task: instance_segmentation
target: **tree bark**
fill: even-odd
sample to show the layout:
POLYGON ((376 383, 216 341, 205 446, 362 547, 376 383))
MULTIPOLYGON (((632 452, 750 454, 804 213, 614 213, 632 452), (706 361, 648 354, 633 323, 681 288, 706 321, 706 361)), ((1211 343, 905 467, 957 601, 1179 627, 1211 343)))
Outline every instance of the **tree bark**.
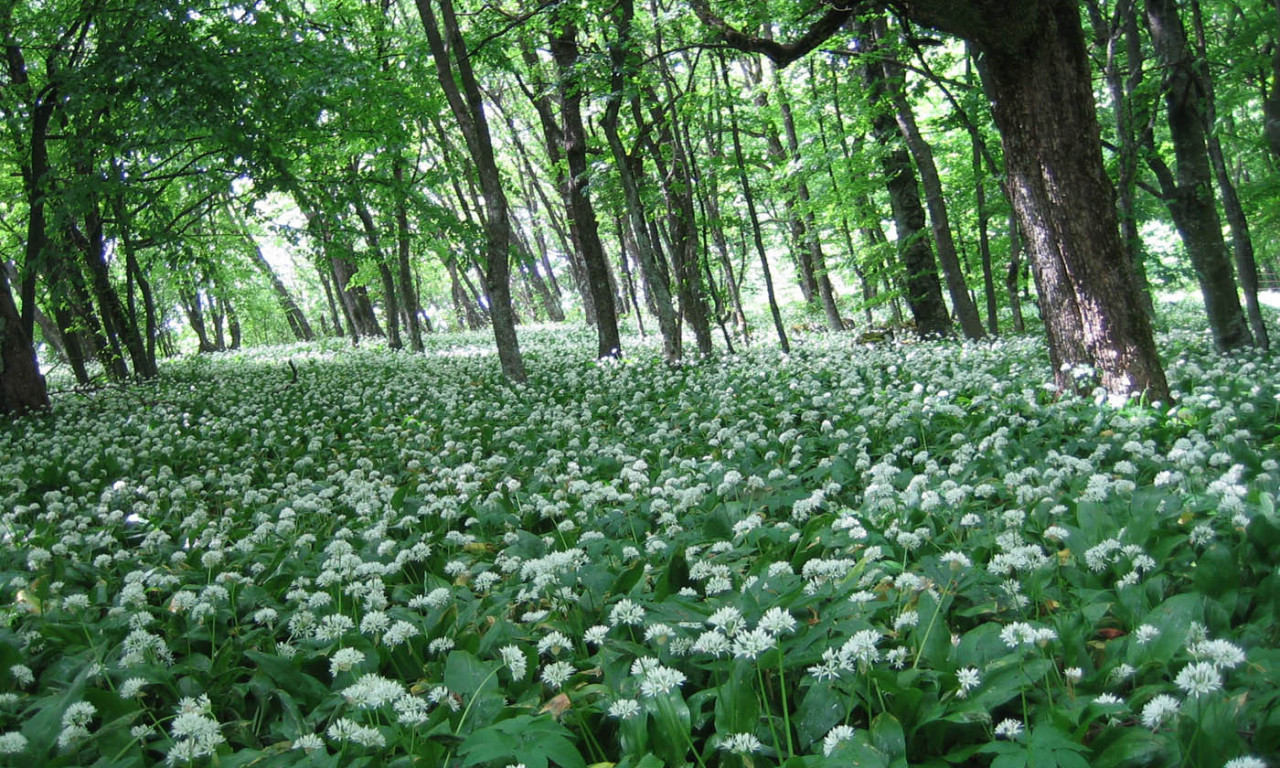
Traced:
POLYGON ((1244 294, 1246 311, 1255 342, 1261 349, 1269 349, 1269 334, 1264 321, 1259 300, 1259 277, 1254 248, 1247 217, 1227 167, 1226 158, 1219 135, 1214 129, 1216 121, 1216 97, 1213 79, 1208 67, 1207 44, 1200 2, 1192 0, 1191 5, 1195 33, 1197 60, 1196 72, 1200 82, 1200 89, 1203 94, 1204 124, 1207 140, 1207 148, 1231 233, 1237 275, 1244 294))
MULTIPOLYGON (((1118 235, 1118 225, 1103 164, 1091 79, 1077 0, 896 0, 895 8, 917 23, 952 33, 973 43, 990 61, 985 77, 993 104, 993 117, 1003 137, 1011 197, 1032 247, 1051 359, 1060 388, 1086 390, 1090 383, 1077 377, 1076 372, 1092 371, 1103 388, 1113 394, 1145 393, 1150 399, 1167 401, 1170 393, 1156 352, 1149 319, 1141 308, 1136 283, 1118 235)), ((762 52, 781 64, 796 60, 820 45, 853 17, 855 7, 834 7, 792 44, 780 45, 743 35, 709 13, 706 0, 692 0, 694 11, 735 47, 762 52)))
POLYGON ((408 217, 407 194, 404 175, 404 161, 398 155, 392 169, 395 186, 395 208, 397 251, 397 268, 404 313, 412 352, 423 353, 424 347, 420 317, 422 309, 415 286, 411 260, 412 252, 412 243, 408 217))
POLYGON ((400 349, 404 346, 400 333, 399 307, 394 276, 388 264, 388 257, 381 247, 381 241, 376 224, 370 211, 361 194, 356 177, 358 169, 357 161, 353 161, 350 168, 351 176, 352 201, 365 233, 365 239, 371 255, 377 266, 383 289, 384 311, 387 332, 388 346, 392 349, 400 349))
POLYGON ((1088 390, 1094 380, 1113 394, 1145 393, 1150 399, 1168 402, 1169 390, 1155 348, 1154 339, 1118 229, 1110 184, 1103 169, 1100 138, 1078 6, 1073 0, 1049 0, 1022 11, 1018 2, 1001 3, 1008 12, 992 29, 962 27, 986 55, 993 114, 1003 138, 1010 190, 1022 229, 1030 241, 1042 315, 1057 383, 1064 390, 1088 390))
POLYGON ((863 64, 863 76, 873 103, 872 127, 877 141, 881 146, 880 163, 885 177, 895 224, 898 253, 906 272, 906 299, 915 321, 917 333, 923 336, 949 335, 951 323, 943 300, 936 262, 925 231, 926 215, 920 200, 917 181, 908 152, 897 143, 901 137, 891 110, 892 103, 875 103, 892 96, 890 80, 884 66, 875 60, 863 64))
POLYGON ((21 315, 13 299, 8 278, 4 270, 0 268, 0 415, 15 415, 49 408, 49 399, 44 378, 40 372, 32 339, 25 331, 21 315))
POLYGON ((1088 7, 1096 45, 1104 60, 1102 72, 1112 99, 1115 128, 1118 139, 1118 177, 1116 185, 1122 243, 1128 253, 1144 305, 1149 315, 1154 316, 1154 304, 1146 274, 1144 247, 1139 231, 1135 195, 1139 156, 1137 125, 1143 121, 1135 109, 1136 103, 1142 98, 1137 92, 1143 78, 1143 60, 1142 43, 1138 31, 1136 8, 1137 0, 1123 0, 1117 4, 1111 22, 1105 17, 1098 0, 1089 0, 1088 7), (1125 50, 1123 67, 1117 52, 1122 42, 1125 50))
POLYGON ((1182 237, 1199 282, 1216 347, 1223 351, 1252 344, 1253 340, 1242 309, 1213 194, 1213 178, 1206 145, 1202 104, 1206 96, 1196 75, 1185 32, 1175 0, 1146 0, 1147 23, 1157 55, 1164 68, 1164 91, 1167 115, 1176 161, 1176 180, 1162 179, 1167 204, 1182 237))
POLYGON ((812 199, 809 187, 800 170, 803 164, 794 117, 787 93, 781 83, 775 77, 775 82, 790 159, 796 175, 796 190, 800 208, 802 209, 810 267, 818 298, 823 308, 828 327, 831 331, 844 331, 844 323, 840 315, 835 292, 830 276, 818 226, 811 208, 812 199))
MULTIPOLYGON (((1280 162, 1280 41, 1273 37, 1272 41, 1271 80, 1270 92, 1265 97, 1263 105, 1264 119, 1264 136, 1269 147, 1276 160, 1280 162)), ((1280 21, 1280 0, 1273 0, 1277 16, 1277 21, 1280 21)))
MULTIPOLYGON (((761 266, 770 312, 783 354, 790 354, 790 347, 775 292, 772 277, 764 244, 754 196, 746 169, 737 114, 731 98, 728 102, 729 117, 735 164, 746 204, 754 243, 761 266)), ((721 54, 719 71, 727 91, 731 88, 725 57, 721 54)))
POLYGON ((667 363, 676 364, 682 357, 681 332, 673 306, 669 279, 659 261, 660 257, 656 249, 656 239, 652 235, 645 215, 633 159, 622 143, 618 122, 621 101, 628 84, 629 74, 634 67, 629 51, 634 0, 621 0, 615 8, 618 36, 609 47, 612 66, 611 93, 602 122, 623 190, 642 274, 655 309, 663 342, 663 353, 667 363))
MULTIPOLYGON (((943 190, 931 147, 921 134, 906 93, 906 81, 904 68, 889 56, 882 60, 885 93, 893 107, 894 121, 912 157, 924 191, 930 227, 937 250, 937 262, 941 266, 955 315, 965 336, 970 339, 981 339, 985 334, 976 307, 971 299, 953 236, 943 190)), ((883 22, 871 24, 876 38, 883 43, 886 35, 883 22)))
POLYGON ((437 78, 466 141, 478 175, 485 202, 486 269, 485 276, 495 341, 502 371, 510 381, 524 382, 527 377, 517 337, 510 288, 509 261, 510 228, 507 199, 504 192, 479 89, 454 11, 452 0, 434 0, 440 7, 439 24, 433 6, 433 0, 415 0, 436 66, 437 78))
POLYGON ((577 39, 578 29, 572 21, 562 20, 559 29, 552 33, 550 44, 552 54, 560 74, 558 90, 561 113, 563 150, 568 163, 568 174, 565 180, 569 213, 572 218, 586 272, 597 331, 597 358, 618 356, 621 347, 614 293, 610 284, 608 265, 599 234, 599 225, 587 188, 589 176, 585 130, 581 112, 581 85, 576 72, 580 56, 577 39))

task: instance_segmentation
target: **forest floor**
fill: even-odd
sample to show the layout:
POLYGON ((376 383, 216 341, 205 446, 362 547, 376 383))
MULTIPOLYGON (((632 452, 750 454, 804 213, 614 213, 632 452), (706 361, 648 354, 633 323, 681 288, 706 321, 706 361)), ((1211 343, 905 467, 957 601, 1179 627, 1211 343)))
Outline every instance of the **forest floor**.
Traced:
POLYGON ((486 335, 432 336, 427 356, 324 343, 174 360, 152 385, 57 395, 52 416, 25 418, 0 432, 0 764, 136 766, 159 764, 374 766, 826 766, 1256 766, 1280 753, 1280 518, 1280 362, 1271 353, 1212 354, 1193 312, 1172 311, 1175 326, 1159 339, 1176 402, 1115 404, 1054 392, 1041 339, 860 345, 849 336, 807 336, 787 358, 765 343, 674 369, 632 338, 623 361, 596 363, 588 331, 542 330, 521 334, 531 380, 517 387, 501 379, 486 335))

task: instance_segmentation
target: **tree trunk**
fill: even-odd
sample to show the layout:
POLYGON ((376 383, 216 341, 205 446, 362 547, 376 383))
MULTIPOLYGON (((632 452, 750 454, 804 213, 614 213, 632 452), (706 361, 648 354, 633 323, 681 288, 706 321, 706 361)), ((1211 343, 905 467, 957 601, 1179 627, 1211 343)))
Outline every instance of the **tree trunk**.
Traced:
POLYGON ((800 171, 803 164, 793 113, 785 89, 775 78, 776 87, 791 163, 797 175, 796 191, 800 207, 804 210, 804 223, 808 253, 814 284, 817 290, 817 296, 823 308, 828 327, 831 331, 844 331, 844 324, 839 312, 834 288, 829 273, 816 218, 811 209, 811 195, 809 187, 800 171))
POLYGON ((1029 238, 1052 366, 1061 389, 1088 391, 1094 379, 1113 394, 1144 393, 1153 400, 1168 401, 1169 391, 1155 348, 1149 320, 1141 305, 1137 286, 1119 235, 1109 181, 1103 168, 1099 133, 1078 5, 1072 0, 1048 0, 1022 11, 1020 2, 1010 0, 1003 23, 967 31, 986 56, 993 115, 1003 138, 1009 185, 1022 230, 1029 238))
POLYGON ((1143 53, 1137 25, 1136 0, 1125 0, 1116 7, 1115 26, 1108 22, 1097 0, 1089 0, 1088 7, 1098 49, 1104 58, 1103 72, 1113 104, 1114 121, 1119 144, 1117 191, 1122 243, 1128 253, 1145 309, 1154 317, 1154 304, 1146 274, 1144 247, 1139 231, 1135 195, 1139 157, 1136 125, 1143 122, 1135 110, 1136 103, 1143 98, 1137 91, 1143 78, 1143 53), (1125 43, 1125 61, 1122 69, 1116 47, 1121 41, 1125 43))
POLYGON ((559 304, 546 281, 537 270, 538 260, 532 251, 523 233, 517 228, 513 226, 512 232, 513 238, 512 246, 517 253, 524 278, 530 284, 546 314, 549 320, 553 322, 563 322, 565 317, 559 304))
MULTIPOLYGON (((1118 235, 1118 224, 1103 163, 1092 86, 1077 0, 896 0, 895 9, 917 23, 949 32, 973 43, 988 59, 986 79, 995 122, 1002 134, 1012 201, 1030 241, 1050 352, 1058 384, 1065 389, 1087 390, 1091 384, 1076 375, 1089 370, 1104 389, 1114 394, 1145 393, 1150 399, 1168 401, 1169 391, 1156 351, 1149 320, 1140 304, 1136 283, 1118 235)), ((763 52, 785 65, 812 50, 853 18, 853 9, 833 8, 796 44, 785 48, 743 35, 709 14, 705 0, 695 0, 693 9, 736 47, 763 52)))
POLYGON ((608 266, 599 234, 599 225, 587 189, 589 175, 585 130, 581 113, 581 85, 576 73, 580 55, 577 40, 578 29, 572 22, 562 19, 560 27, 552 36, 550 43, 552 54, 560 73, 558 88, 563 128, 561 136, 568 165, 568 175, 565 180, 569 213, 572 218, 586 272, 597 329, 597 358, 618 356, 621 348, 614 294, 610 284, 608 266))
MULTIPOLYGON (((1264 136, 1269 147, 1276 160, 1280 162, 1280 41, 1273 37, 1272 41, 1271 80, 1270 90, 1263 102, 1264 122, 1264 136)), ((1274 0, 1277 17, 1280 22, 1280 0, 1274 0)))
MULTIPOLYGON (((805 304, 814 305, 821 303, 820 291, 813 263, 809 235, 805 221, 799 210, 801 196, 796 177, 790 173, 781 173, 781 186, 784 193, 782 199, 790 241, 789 253, 795 263, 797 280, 805 304)), ((779 168, 788 168, 791 164, 775 125, 766 120, 764 137, 770 162, 779 168)), ((747 67, 753 86, 759 89, 754 101, 757 112, 764 113, 768 106, 768 91, 763 88, 764 67, 747 67)), ((808 197, 807 184, 804 197, 808 197)))
POLYGON ((88 231, 87 245, 83 251, 91 279, 91 286, 99 305, 100 312, 108 331, 108 336, 124 342, 128 351, 134 375, 142 377, 153 375, 146 362, 145 347, 134 326, 127 319, 120 298, 111 284, 109 270, 106 260, 102 220, 96 210, 96 200, 90 203, 91 210, 86 216, 86 224, 88 231))
POLYGON ((242 230, 243 236, 252 250, 255 266, 269 280, 278 302, 297 341, 312 341, 315 335, 304 314, 281 279, 275 272, 251 234, 242 230))
POLYGON ((998 335, 998 312, 993 270, 993 260, 990 246, 989 217, 986 201, 986 191, 982 159, 979 150, 979 146, 975 143, 973 147, 972 169, 974 177, 975 204, 979 241, 979 248, 982 264, 988 331, 993 336, 998 335))
POLYGON ((62 336, 66 355, 78 384, 87 386, 90 382, 84 339, 86 334, 76 331, 72 313, 55 298, 52 310, 55 321, 62 336))
MULTIPOLYGON (((524 162, 527 174, 526 182, 534 187, 547 213, 548 219, 561 244, 582 305, 588 327, 597 325, 589 278, 581 257, 582 249, 579 243, 569 179, 565 171, 567 163, 563 162, 564 130, 556 119, 549 94, 543 88, 536 93, 526 88, 526 92, 537 112, 544 137, 544 144, 551 167, 554 181, 561 198, 561 205, 568 213, 568 232, 559 224, 548 201, 536 181, 536 173, 518 137, 519 133, 513 125, 512 130, 515 145, 524 162)), ((522 49, 523 60, 532 71, 539 66, 538 54, 529 42, 522 49)))
POLYGON ((395 208, 397 251, 397 267, 401 295, 403 299, 402 307, 407 325, 412 352, 423 353, 424 347, 420 318, 421 308, 414 282, 411 260, 412 248, 407 206, 403 159, 398 156, 393 166, 393 175, 396 191, 395 208))
POLYGON ((1019 232, 1016 211, 1010 211, 1008 225, 1008 234, 1010 254, 1008 267, 1006 272, 1005 283, 1015 332, 1020 333, 1025 332, 1025 324, 1021 304, 1019 277, 1021 271, 1022 239, 1019 232))
MULTIPOLYGON (((770 312, 783 354, 790 354, 790 347, 775 292, 753 193, 747 173, 736 110, 730 98, 728 106, 731 133, 733 144, 735 164, 746 204, 754 244, 760 261, 770 312)), ((731 90, 726 58, 721 53, 719 72, 723 80, 726 90, 731 90)))
POLYGON ((1197 70, 1201 90, 1204 95, 1203 108, 1208 151, 1232 237, 1232 246, 1237 273, 1244 295, 1247 315, 1255 342, 1261 349, 1269 349, 1269 335, 1264 321, 1258 296, 1259 278, 1253 243, 1246 215, 1229 172, 1220 137, 1214 129, 1216 121, 1216 96, 1212 77, 1207 64, 1207 43, 1199 0, 1192 0, 1191 5, 1196 36, 1197 70))
MULTIPOLYGON (((952 233, 944 193, 931 148, 921 134, 905 90, 905 73, 901 65, 886 57, 882 61, 884 86, 894 111, 894 119, 912 157, 924 191, 930 226, 937 249, 937 261, 942 268, 954 312, 964 334, 968 339, 980 339, 985 335, 977 309, 971 299, 952 233)), ((885 34, 882 22, 873 25, 875 37, 883 41, 885 34)))
POLYGON ((400 321, 401 317, 395 278, 391 268, 386 261, 380 260, 377 264, 383 288, 384 300, 384 313, 386 321, 388 336, 388 346, 392 349, 402 349, 404 345, 400 331, 400 321))
MULTIPOLYGON (((708 357, 714 354, 710 314, 701 277, 699 236, 695 200, 695 185, 691 164, 688 136, 666 113, 655 109, 652 120, 661 126, 658 142, 648 142, 667 203, 673 266, 682 317, 694 332, 700 355, 708 357), (667 168, 659 143, 671 149, 671 167, 667 168)), ((670 67, 662 66, 665 102, 674 104, 678 100, 670 67)), ((651 93, 650 104, 658 103, 656 95, 651 93)), ((661 47, 660 37, 656 42, 661 47)))
POLYGON ((669 279, 659 262, 660 256, 656 249, 656 241, 648 227, 632 158, 623 145, 619 130, 618 120, 621 101, 628 86, 629 73, 635 68, 630 50, 631 24, 634 14, 634 0, 620 0, 615 9, 619 37, 609 46, 612 66, 611 91, 602 123, 619 176, 636 246, 635 250, 650 297, 653 302, 663 342, 664 357, 669 364, 678 362, 682 355, 681 333, 672 302, 669 279))
POLYGON ((1176 181, 1172 189, 1168 188, 1169 180, 1163 180, 1167 203, 1184 242, 1199 281, 1215 343, 1219 350, 1227 350, 1251 344, 1253 340, 1242 310, 1213 194, 1213 178, 1206 146, 1202 103, 1206 96, 1197 77, 1176 0, 1146 0, 1148 26, 1158 58, 1165 69, 1164 86, 1167 115, 1176 161, 1176 181))
POLYGON ((891 95, 891 85, 883 65, 871 60, 862 66, 863 74, 873 105, 872 127, 877 141, 881 146, 880 163, 885 177, 895 224, 898 253, 906 272, 906 299, 915 321, 917 333, 923 336, 949 336, 951 323, 943 300, 936 262, 925 231, 926 215, 920 200, 917 181, 908 152, 898 144, 901 137, 891 110, 892 103, 876 104, 891 95))
POLYGON ((324 269, 317 260, 314 265, 319 276, 329 310, 335 336, 342 337, 344 333, 342 315, 339 310, 338 302, 335 297, 335 292, 331 284, 331 270, 324 269))
POLYGON ((400 333, 399 305, 397 300, 395 280, 387 261, 388 257, 383 251, 377 227, 372 215, 362 196, 355 177, 358 170, 358 162, 353 160, 351 166, 351 186, 354 206, 365 233, 365 239, 371 255, 377 266, 382 284, 384 299, 384 313, 387 330, 388 347, 392 349, 401 349, 403 345, 400 333))
POLYGON ((13 299, 8 278, 4 270, 0 268, 0 415, 15 415, 48 408, 50 403, 44 378, 40 372, 32 340, 24 330, 22 318, 13 299))
POLYGON ((485 276, 495 341, 502 371, 510 381, 524 382, 527 378, 515 328, 515 318, 511 300, 509 266, 510 225, 507 201, 502 185, 479 89, 454 11, 452 0, 434 0, 440 7, 440 25, 437 21, 432 0, 415 0, 436 65, 437 77, 466 141, 479 178, 485 202, 486 267, 485 276))
POLYGON ((615 224, 619 248, 619 259, 624 279, 625 288, 635 315, 638 333, 642 339, 647 337, 643 322, 643 314, 640 306, 637 289, 628 263, 627 238, 625 216, 618 216, 615 220, 615 224))

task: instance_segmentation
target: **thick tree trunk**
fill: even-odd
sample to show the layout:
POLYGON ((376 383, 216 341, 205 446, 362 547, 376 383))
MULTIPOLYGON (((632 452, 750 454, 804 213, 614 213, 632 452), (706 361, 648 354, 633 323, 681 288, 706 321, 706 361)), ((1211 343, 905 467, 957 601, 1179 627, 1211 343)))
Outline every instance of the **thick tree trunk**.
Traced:
MULTIPOLYGON (((993 105, 993 116, 1003 138, 1011 198, 1031 243, 1050 353, 1060 387, 1079 390, 1090 385, 1076 375, 1088 369, 1105 389, 1114 394, 1144 393, 1154 400, 1168 400, 1169 390, 1156 352, 1148 316, 1141 308, 1135 280, 1118 235, 1118 225, 1102 160, 1091 78, 1077 0, 896 0, 895 9, 917 23, 952 33, 973 43, 989 60, 985 78, 993 105)), ((832 8, 795 45, 783 46, 744 35, 710 14, 705 0, 695 0, 693 7, 703 21, 719 30, 730 45, 765 53, 784 65, 806 54, 852 19, 854 9, 832 8)))
POLYGON ((610 283, 608 265, 599 234, 599 225, 587 189, 589 174, 585 131, 581 110, 581 87, 576 71, 579 64, 578 29, 572 22, 562 21, 559 30, 553 34, 550 43, 552 54, 560 73, 558 88, 562 122, 561 138, 568 165, 568 175, 565 180, 569 213, 572 218, 589 286, 598 339, 597 357, 618 356, 621 348, 614 294, 610 283))
POLYGON ((1074 0, 1049 0, 1034 6, 1034 11, 1016 10, 1011 0, 1003 23, 969 31, 985 54, 994 118, 1003 138, 1010 189, 1023 231, 1029 239, 1050 357, 1058 384, 1065 390, 1088 390, 1094 379, 1112 394, 1145 393, 1152 399, 1168 401, 1169 391, 1129 262, 1119 236, 1110 183, 1103 167, 1098 126, 1078 6, 1074 0))
POLYGON ((25 332, 21 316, 13 299, 7 275, 0 269, 0 415, 13 415, 49 408, 49 400, 45 381, 40 372, 32 340, 25 332))
POLYGON ((485 203, 486 268, 485 279, 496 346, 502 371, 510 381, 524 382, 527 378, 515 328, 515 318, 511 300, 508 250, 511 238, 507 199, 503 190, 480 92, 454 10, 452 0, 415 0, 436 65, 437 77, 466 141, 480 181, 485 203), (432 2, 439 3, 442 26, 437 21, 432 2))
POLYGON ((1206 96, 1196 75, 1185 32, 1175 0, 1146 0, 1147 23, 1157 55, 1165 69, 1164 78, 1165 103, 1176 162, 1176 187, 1166 190, 1166 200, 1185 245, 1199 281, 1215 343, 1218 349, 1227 350, 1251 344, 1253 340, 1243 313, 1213 194, 1213 178, 1206 145, 1202 104, 1206 96))

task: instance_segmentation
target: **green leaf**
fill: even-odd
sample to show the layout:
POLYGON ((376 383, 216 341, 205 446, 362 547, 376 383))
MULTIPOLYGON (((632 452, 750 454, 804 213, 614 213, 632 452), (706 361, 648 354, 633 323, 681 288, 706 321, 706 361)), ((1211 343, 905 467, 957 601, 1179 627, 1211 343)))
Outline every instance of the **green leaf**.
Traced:
POLYGON ((1128 728, 1121 735, 1092 757, 1092 768, 1143 768, 1170 765, 1173 757, 1164 738, 1142 728, 1128 728))
POLYGON ((689 566, 683 548, 676 551, 654 587, 654 599, 663 600, 689 584, 689 566))
POLYGON ((832 728, 843 720, 845 715, 845 702, 833 689, 829 684, 818 683, 809 688, 802 700, 795 719, 801 749, 806 749, 823 738, 832 728))
POLYGON ((621 574, 614 583, 612 593, 619 595, 623 595, 627 594, 639 583, 645 572, 645 563, 642 561, 621 574))
POLYGON ((877 750, 885 754, 889 759, 891 768, 905 767, 907 750, 905 734, 899 720, 887 713, 880 713, 872 720, 870 729, 872 741, 877 750))
POLYGON ((313 677, 305 673, 290 659, 253 650, 245 650, 245 656, 256 664, 263 673, 278 685, 281 690, 288 691, 303 701, 304 705, 313 706, 328 695, 330 689, 313 677))
POLYGON ((467 651, 456 650, 450 652, 446 660, 444 679, 444 685, 452 691, 465 697, 473 695, 480 691, 482 687, 489 688, 497 687, 496 675, 491 674, 497 669, 497 662, 483 662, 467 651))

